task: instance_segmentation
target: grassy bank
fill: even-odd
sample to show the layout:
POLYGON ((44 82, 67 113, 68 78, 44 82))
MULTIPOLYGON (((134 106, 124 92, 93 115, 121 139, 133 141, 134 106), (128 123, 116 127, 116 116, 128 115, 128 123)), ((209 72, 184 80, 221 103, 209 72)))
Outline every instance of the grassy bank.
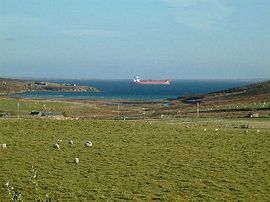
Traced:
POLYGON ((117 201, 132 200, 137 201, 144 200, 185 201, 189 200, 220 201, 224 200, 231 201, 267 201, 270 196, 270 178, 269 169, 270 163, 269 159, 270 153, 270 129, 249 129, 246 133, 244 129, 234 128, 221 128, 216 132, 214 123, 203 126, 208 130, 204 131, 200 126, 191 125, 188 129, 185 124, 161 122, 133 121, 67 121, 10 119, 8 120, 0 120, 0 143, 7 143, 7 149, 0 149, 1 162, 0 167, 0 201, 8 201, 10 197, 5 190, 4 184, 8 181, 22 194, 22 198, 26 201, 32 201, 36 197, 45 197, 46 192, 53 201, 87 201, 92 200, 117 201), (38 189, 34 189, 32 167, 36 168, 38 189), (57 139, 62 139, 59 150, 53 149, 52 144, 56 143, 57 139), (84 148, 84 142, 90 139, 93 143, 93 148, 84 148), (71 139, 75 141, 74 145, 70 146, 67 142, 71 139), (75 156, 80 159, 79 165, 74 163, 75 156))

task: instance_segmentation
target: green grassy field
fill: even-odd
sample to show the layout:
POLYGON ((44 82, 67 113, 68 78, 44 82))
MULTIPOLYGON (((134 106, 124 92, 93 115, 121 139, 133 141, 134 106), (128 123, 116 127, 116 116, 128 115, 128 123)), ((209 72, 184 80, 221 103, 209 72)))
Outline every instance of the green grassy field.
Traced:
POLYGON ((46 192, 53 201, 88 201, 92 200, 105 201, 149 201, 153 200, 170 201, 267 201, 270 197, 270 128, 260 129, 259 133, 256 129, 249 129, 246 134, 245 129, 233 128, 221 128, 216 132, 214 123, 208 124, 205 132, 202 127, 191 125, 189 129, 183 124, 165 122, 133 121, 70 121, 55 121, 47 119, 28 120, 2 119, 0 123, 0 143, 7 143, 7 149, 0 149, 0 201, 7 201, 11 198, 5 189, 5 184, 8 180, 22 195, 23 201, 33 201, 38 198, 45 198, 46 192), (33 182, 32 166, 34 166, 37 176, 38 189, 36 191, 33 182), (59 151, 51 147, 58 139, 62 139, 59 151), (92 148, 84 148, 84 142, 90 139, 93 143, 92 148), (81 160, 78 164, 73 163, 76 156, 81 160), (74 145, 70 146, 67 141, 74 140, 74 145))
POLYGON ((18 101, 19 103, 19 111, 20 115, 22 115, 29 114, 32 110, 43 111, 64 111, 73 106, 75 106, 75 104, 66 102, 48 101, 43 101, 37 100, 33 101, 27 100, 19 100, 11 98, 1 98, 0 101, 0 111, 3 112, 9 112, 13 114, 17 114, 18 112, 18 101))
POLYGON ((84 103, 75 102, 75 101, 71 102, 62 100, 34 100, 20 99, 20 100, 12 98, 6 98, 0 97, 0 114, 7 113, 8 113, 13 117, 17 117, 18 115, 21 117, 30 117, 30 112, 33 111, 61 112, 68 116, 73 117, 83 117, 87 116, 89 117, 92 115, 98 115, 106 113, 107 111, 100 107, 98 107, 94 104, 84 103), (18 106, 18 101, 19 103, 19 109, 18 106))
MULTIPOLYGON (((133 120, 138 119, 172 119, 195 118, 197 117, 196 112, 197 110, 196 105, 192 104, 187 105, 176 101, 165 101, 148 104, 144 103, 139 104, 136 100, 133 102, 137 104, 124 104, 117 100, 112 101, 100 100, 79 100, 68 101, 62 100, 34 100, 22 99, 18 100, 13 98, 0 97, 0 116, 9 117, 33 118, 29 113, 34 110, 38 111, 53 112, 58 112, 70 118, 93 119, 125 119, 133 120), (163 105, 169 102, 170 106, 165 106, 163 105), (116 103, 120 103, 118 108, 116 103), (18 109, 18 102, 20 103, 18 109)), ((227 104, 219 105, 208 105, 204 103, 200 105, 200 118, 225 118, 229 119, 234 118, 244 118, 250 113, 258 110, 259 117, 265 119, 270 119, 270 113, 269 102, 266 103, 258 102, 255 106, 253 102, 242 104, 241 105, 236 103, 228 105, 227 104)))

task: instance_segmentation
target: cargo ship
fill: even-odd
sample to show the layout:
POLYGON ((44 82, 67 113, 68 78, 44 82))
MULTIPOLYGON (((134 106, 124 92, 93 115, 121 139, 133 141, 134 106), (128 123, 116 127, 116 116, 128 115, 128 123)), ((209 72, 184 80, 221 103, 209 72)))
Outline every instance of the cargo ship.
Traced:
POLYGON ((135 84, 139 84, 152 85, 170 85, 170 84, 172 80, 142 80, 138 77, 140 76, 136 76, 133 80, 134 85, 135 84))

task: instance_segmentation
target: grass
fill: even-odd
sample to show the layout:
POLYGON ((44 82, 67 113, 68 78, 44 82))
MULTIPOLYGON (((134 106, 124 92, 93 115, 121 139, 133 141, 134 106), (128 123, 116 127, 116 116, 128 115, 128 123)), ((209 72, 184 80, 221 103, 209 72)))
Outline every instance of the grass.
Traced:
POLYGON ((23 99, 17 100, 19 99, 0 97, 0 114, 3 113, 9 113, 12 117, 16 117, 19 114, 20 117, 25 117, 29 118, 30 116, 30 112, 33 111, 42 111, 57 112, 61 112, 68 116, 73 117, 86 117, 84 116, 90 117, 94 115, 100 115, 106 113, 105 109, 101 107, 96 107, 96 104, 81 103, 73 101, 73 102, 66 101, 60 100, 55 101, 49 100, 31 100, 23 99), (19 112, 18 109, 18 101, 19 103, 19 112))
POLYGON ((0 112, 10 112, 13 114, 17 114, 18 110, 18 103, 19 101, 19 106, 20 114, 28 114, 33 110, 42 111, 46 110, 47 111, 64 111, 71 107, 75 105, 75 104, 70 103, 66 102, 46 101, 34 100, 36 101, 28 100, 19 100, 11 98, 0 98, 0 112))
MULTIPOLYGON (((158 102, 154 103, 144 103, 138 104, 137 100, 134 105, 131 101, 128 102, 132 104, 123 104, 120 102, 119 109, 117 103, 119 101, 93 100, 84 101, 84 100, 79 101, 51 100, 37 100, 19 99, 20 104, 19 111, 17 106, 18 100, 13 98, 0 97, 0 115, 7 113, 13 117, 17 116, 30 118, 30 112, 33 110, 39 111, 62 112, 67 117, 87 119, 123 119, 124 116, 127 119, 158 119, 187 118, 192 118, 196 117, 196 105, 192 104, 187 105, 176 101, 163 101, 163 103, 158 102), (164 106, 164 103, 168 103, 172 104, 169 106, 164 106)), ((269 118, 270 114, 269 102, 264 103, 258 102, 255 107, 253 102, 241 104, 236 103, 229 105, 225 104, 221 105, 209 105, 203 102, 200 106, 200 117, 207 118, 211 117, 220 118, 220 117, 227 118, 235 118, 246 117, 250 112, 258 110, 260 117, 269 118)))
POLYGON ((0 143, 7 143, 7 149, 0 149, 1 162, 0 167, 0 201, 8 201, 9 197, 4 188, 4 184, 9 181, 20 191, 25 201, 33 201, 35 197, 33 186, 31 170, 33 165, 37 173, 38 192, 40 196, 49 195, 53 201, 88 201, 92 200, 105 201, 124 201, 128 200, 139 201, 150 201, 154 200, 171 201, 266 201, 270 199, 270 175, 269 171, 270 163, 270 128, 260 129, 259 133, 254 129, 248 129, 248 133, 238 128, 222 128, 218 131, 213 131, 214 123, 209 124, 204 132, 202 127, 193 126, 186 128, 184 124, 175 124, 159 121, 150 123, 146 121, 90 121, 84 120, 74 121, 68 120, 64 121, 11 119, 6 120, 2 119, 0 123, 0 143), (54 150, 52 146, 59 139, 63 139, 59 150, 54 150), (93 148, 84 148, 84 142, 90 139, 93 143, 93 148), (75 157, 80 158, 80 164, 73 163, 75 157), (68 143, 71 138, 75 143, 72 147, 68 143))
MULTIPOLYGON (((30 118, 30 112, 34 110, 38 111, 61 112, 70 117, 91 118, 96 118, 98 117, 103 119, 106 118, 114 119, 118 116, 117 106, 113 106, 107 105, 106 101, 91 101, 87 102, 81 101, 75 101, 53 100, 55 101, 49 100, 36 100, 20 99, 20 100, 12 98, 0 97, 0 114, 9 113, 11 117, 15 117, 19 115, 21 117, 30 118), (19 103, 19 111, 18 108, 18 101, 19 103)), ((134 109, 132 108, 127 111, 127 113, 133 113, 134 109)), ((122 113, 120 115, 124 112, 120 112, 122 113)))

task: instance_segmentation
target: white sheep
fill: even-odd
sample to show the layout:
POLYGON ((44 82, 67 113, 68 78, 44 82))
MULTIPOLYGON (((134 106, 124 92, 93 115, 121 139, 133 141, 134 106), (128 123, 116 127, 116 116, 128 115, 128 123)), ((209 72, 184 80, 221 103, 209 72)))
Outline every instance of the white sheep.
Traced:
POLYGON ((54 143, 56 144, 53 144, 53 148, 60 150, 58 149, 60 149, 60 145, 58 143, 54 143))
POLYGON ((6 143, 2 143, 4 144, 0 144, 0 148, 1 148, 5 149, 6 147, 6 143))
POLYGON ((257 133, 260 133, 260 130, 257 130, 257 133))
POLYGON ((73 140, 69 140, 69 144, 72 145, 74 144, 74 141, 73 140))
POLYGON ((217 129, 216 127, 215 131, 219 131, 218 127, 217 129))
POLYGON ((202 130, 207 131, 207 129, 205 128, 202 130))
POLYGON ((92 142, 91 141, 87 141, 85 144, 85 147, 92 147, 92 142))
POLYGON ((79 162, 79 158, 75 158, 74 161, 77 165, 79 162))

